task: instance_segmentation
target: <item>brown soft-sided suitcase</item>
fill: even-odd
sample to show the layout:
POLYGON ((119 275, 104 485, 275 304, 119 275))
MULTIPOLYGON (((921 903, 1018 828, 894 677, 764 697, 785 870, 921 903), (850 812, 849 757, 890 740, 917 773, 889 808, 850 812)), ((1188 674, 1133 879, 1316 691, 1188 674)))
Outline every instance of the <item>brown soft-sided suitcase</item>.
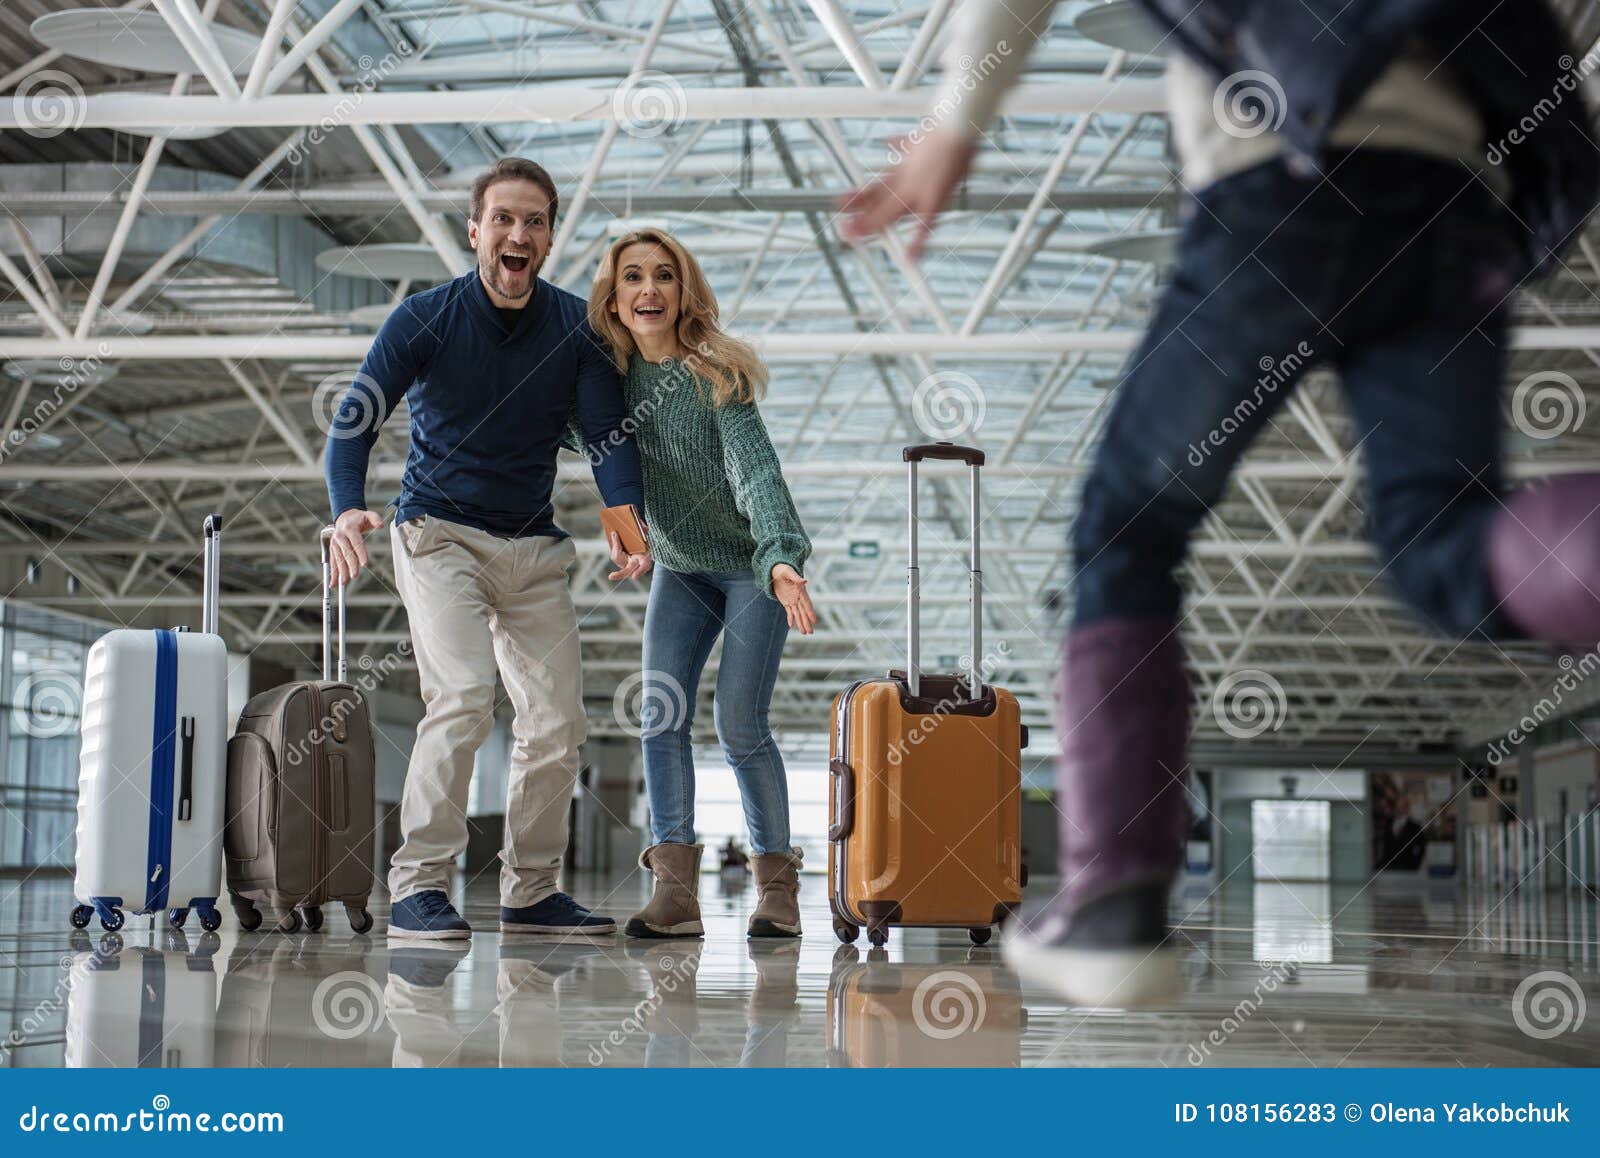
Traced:
POLYGON ((249 932, 261 925, 260 903, 277 911, 279 930, 294 932, 304 923, 313 933, 322 926, 321 904, 343 902, 353 930, 365 934, 374 923, 366 907, 372 890, 375 817, 375 760, 373 736, 365 700, 346 679, 344 587, 338 589, 338 679, 330 679, 330 590, 327 584, 329 527, 321 535, 323 582, 323 680, 286 683, 249 699, 228 746, 227 817, 224 842, 230 899, 242 928, 249 932))
POLYGON ((1025 876, 1020 847, 1020 752, 1027 739, 1016 699, 1008 690, 985 683, 982 644, 981 571, 978 527, 981 450, 944 443, 907 447, 902 455, 909 466, 908 669, 853 683, 834 700, 830 758, 829 902, 839 940, 852 942, 864 926, 873 945, 884 944, 890 926, 966 927, 977 945, 988 941, 992 928, 1020 903, 1025 876), (919 576, 917 557, 917 464, 924 459, 960 460, 971 466, 972 533, 969 564, 972 611, 971 661, 967 676, 920 673, 919 576))

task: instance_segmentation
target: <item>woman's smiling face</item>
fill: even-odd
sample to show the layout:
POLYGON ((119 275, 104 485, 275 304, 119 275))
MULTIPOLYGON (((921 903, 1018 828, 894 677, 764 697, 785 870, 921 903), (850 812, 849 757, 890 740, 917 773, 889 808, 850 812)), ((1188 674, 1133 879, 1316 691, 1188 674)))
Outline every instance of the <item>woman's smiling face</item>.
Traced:
POLYGON ((671 251, 654 242, 645 241, 628 246, 618 255, 615 288, 611 309, 636 337, 657 338, 675 333, 681 305, 682 283, 671 251))

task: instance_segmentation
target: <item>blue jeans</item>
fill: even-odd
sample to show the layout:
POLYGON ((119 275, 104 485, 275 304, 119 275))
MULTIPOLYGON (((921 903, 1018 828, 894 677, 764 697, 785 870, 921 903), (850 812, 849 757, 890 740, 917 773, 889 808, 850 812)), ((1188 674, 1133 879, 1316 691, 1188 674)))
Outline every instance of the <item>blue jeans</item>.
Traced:
MULTIPOLYGON (((1493 196, 1462 166, 1404 152, 1354 151, 1329 159, 1326 180, 1293 176, 1281 162, 1269 162, 1216 182, 1185 203, 1176 271, 1112 404, 1074 527, 1074 627, 1110 617, 1177 619, 1180 605, 1179 569, 1191 534, 1222 494, 1236 460, 1270 422, 1305 450, 1281 452, 1291 464, 1328 461, 1294 421, 1274 420, 1307 368, 1323 364, 1337 369, 1367 473, 1365 502, 1352 498, 1380 555, 1383 578, 1428 624, 1457 638, 1503 638, 1516 634, 1498 610, 1486 569, 1485 534, 1501 493, 1499 393, 1505 370, 1506 300, 1511 291, 1512 222, 1493 196)), ((1298 531, 1325 496, 1318 495, 1299 512, 1298 531)))
POLYGON ((714 698, 715 731, 737 779, 754 853, 788 852, 791 848, 788 795, 784 765, 768 723, 768 711, 789 626, 782 605, 762 592, 752 571, 680 573, 658 567, 654 570, 645 622, 641 721, 643 752, 653 843, 695 843, 694 814, 695 786, 691 736, 698 682, 719 633, 724 639, 714 698))

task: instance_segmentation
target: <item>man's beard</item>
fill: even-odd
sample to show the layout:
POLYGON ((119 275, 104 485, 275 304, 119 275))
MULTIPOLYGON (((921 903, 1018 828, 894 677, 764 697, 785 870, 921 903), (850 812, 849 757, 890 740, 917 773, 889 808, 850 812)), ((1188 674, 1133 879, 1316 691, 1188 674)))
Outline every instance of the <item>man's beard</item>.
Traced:
POLYGON ((529 257, 529 267, 526 272, 528 279, 527 288, 520 298, 509 293, 502 278, 506 272, 500 264, 501 252, 496 252, 488 262, 480 259, 479 266, 480 276, 496 293, 515 301, 519 301, 531 296, 535 282, 544 262, 544 255, 529 257))

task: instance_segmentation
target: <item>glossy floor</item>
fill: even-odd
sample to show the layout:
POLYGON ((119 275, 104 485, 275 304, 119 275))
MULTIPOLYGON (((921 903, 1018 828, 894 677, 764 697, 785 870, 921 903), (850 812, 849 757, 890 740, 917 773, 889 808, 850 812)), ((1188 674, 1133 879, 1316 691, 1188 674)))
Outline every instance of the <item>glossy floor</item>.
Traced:
MULTIPOLYGON (((1322 1066, 1600 1064, 1600 899, 1582 893, 1469 893, 1446 881, 1384 880, 1370 886, 1246 885, 1213 895, 1207 883, 1191 880, 1176 900, 1190 993, 1168 1010, 1135 1014, 1080 1010, 1019 986, 991 946, 973 947, 964 931, 897 931, 881 952, 837 944, 830 932, 824 880, 806 877, 803 895, 807 936, 799 942, 747 942, 743 928, 753 898, 747 883, 706 875, 704 942, 639 942, 617 937, 577 944, 485 933, 457 951, 389 943, 382 914, 372 936, 354 937, 337 911, 320 934, 238 933, 230 917, 220 934, 170 933, 133 918, 118 936, 69 931, 70 884, 63 878, 0 881, 0 1052, 6 1065, 693 1066, 782 1065, 1322 1066)), ((576 882, 579 896, 623 916, 642 900, 644 883, 630 877, 576 882)), ((481 929, 495 928, 495 895, 472 889, 465 913, 481 929)))

